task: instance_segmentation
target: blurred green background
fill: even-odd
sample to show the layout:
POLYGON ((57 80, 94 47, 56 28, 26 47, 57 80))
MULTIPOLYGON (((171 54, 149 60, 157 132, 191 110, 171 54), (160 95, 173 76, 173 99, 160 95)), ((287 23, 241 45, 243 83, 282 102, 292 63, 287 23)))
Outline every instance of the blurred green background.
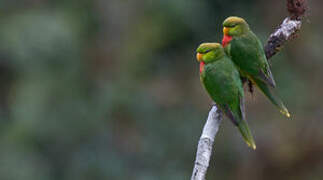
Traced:
MULTIPOLYGON (((222 33, 221 23, 227 16, 236 15, 244 17, 263 42, 287 14, 284 0, 229 0, 225 1, 215 0, 78 0, 1 0, 0 17, 0 180, 99 180, 103 179, 120 180, 128 179, 141 180, 185 180, 190 178, 198 140, 212 103, 199 82, 198 64, 195 59, 195 49, 203 41, 221 41, 222 33)), ((217 137, 207 179, 252 179, 323 180, 323 107, 322 102, 323 82, 323 50, 322 1, 310 1, 310 7, 298 38, 288 43, 281 53, 272 58, 272 67, 280 94, 292 114, 292 120, 286 120, 260 93, 247 97, 247 117, 256 139, 257 150, 253 151, 246 146, 237 130, 228 119, 224 119, 217 137)))

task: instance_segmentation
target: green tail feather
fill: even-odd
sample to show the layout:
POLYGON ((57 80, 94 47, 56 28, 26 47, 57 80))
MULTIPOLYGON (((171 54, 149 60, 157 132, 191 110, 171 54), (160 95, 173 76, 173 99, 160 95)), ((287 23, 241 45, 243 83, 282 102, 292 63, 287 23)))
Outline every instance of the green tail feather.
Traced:
POLYGON ((247 121, 244 120, 243 110, 242 112, 240 107, 238 111, 242 113, 233 113, 228 107, 224 108, 225 112, 224 110, 225 113, 233 123, 239 130, 243 138, 247 145, 255 150, 256 148, 255 142, 251 132, 249 129, 247 122, 247 121))
POLYGON ((257 79, 253 79, 254 82, 260 89, 264 94, 264 95, 268 97, 271 102, 277 107, 282 114, 289 118, 290 116, 290 114, 288 110, 283 103, 279 97, 274 95, 274 94, 270 88, 269 88, 267 84, 266 84, 262 81, 257 79))
POLYGON ((255 150, 256 148, 255 142, 251 132, 246 121, 244 120, 243 120, 239 122, 238 126, 237 126, 245 141, 247 145, 255 150))

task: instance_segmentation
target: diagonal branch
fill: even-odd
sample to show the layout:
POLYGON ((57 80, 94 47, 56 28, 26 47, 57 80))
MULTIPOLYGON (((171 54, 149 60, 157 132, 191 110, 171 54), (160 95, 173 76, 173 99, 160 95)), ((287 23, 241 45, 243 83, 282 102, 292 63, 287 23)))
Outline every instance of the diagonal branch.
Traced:
POLYGON ((307 1, 305 0, 287 0, 287 9, 290 15, 290 16, 285 18, 284 20, 274 32, 270 35, 267 43, 265 46, 265 52, 267 59, 269 59, 281 50, 285 43, 290 40, 296 37, 301 27, 302 23, 302 19, 307 9, 307 1))
POLYGON ((210 111, 209 114, 208 118, 204 127, 203 130, 202 134, 199 141, 197 151, 195 163, 195 167, 194 167, 192 175, 191 180, 204 180, 208 168, 213 146, 214 140, 217 133, 222 120, 222 114, 220 110, 218 109, 216 105, 214 105, 210 111))
MULTIPOLYGON (((265 46, 265 51, 267 59, 269 59, 281 50, 281 49, 286 42, 294 38, 299 31, 301 27, 302 23, 302 18, 307 10, 306 0, 287 0, 287 8, 290 16, 286 18, 274 32, 270 35, 267 43, 265 46)), ((196 158, 191 179, 192 180, 205 180, 205 178, 211 157, 212 149, 215 137, 217 133, 222 120, 222 112, 214 105, 210 111, 208 118, 202 132, 202 134, 198 143, 196 158)))
POLYGON ((268 60, 273 56, 280 51, 283 46, 288 40, 293 39, 296 35, 296 33, 300 30, 302 22, 300 21, 302 20, 294 20, 289 17, 287 17, 277 29, 271 34, 265 47, 265 53, 268 60))

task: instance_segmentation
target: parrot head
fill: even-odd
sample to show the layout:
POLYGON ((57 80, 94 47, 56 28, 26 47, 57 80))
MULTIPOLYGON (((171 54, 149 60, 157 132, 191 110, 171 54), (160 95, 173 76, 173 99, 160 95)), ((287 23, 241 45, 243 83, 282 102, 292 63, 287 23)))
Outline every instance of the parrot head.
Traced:
POLYGON ((244 34, 249 31, 249 26, 246 21, 243 18, 232 16, 224 20, 223 25, 224 28, 223 29, 224 36, 232 36, 230 37, 236 36, 240 36, 244 34))
POLYGON ((218 43, 203 43, 197 48, 196 53, 197 51, 196 57, 198 62, 203 62, 207 64, 207 63, 215 61, 220 58, 224 55, 224 51, 222 45, 218 43))

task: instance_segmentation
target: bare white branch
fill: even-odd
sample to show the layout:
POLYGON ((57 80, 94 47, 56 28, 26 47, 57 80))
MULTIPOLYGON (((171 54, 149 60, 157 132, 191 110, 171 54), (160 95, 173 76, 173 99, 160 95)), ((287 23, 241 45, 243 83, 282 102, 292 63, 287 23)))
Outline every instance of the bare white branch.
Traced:
POLYGON ((291 35, 298 31, 300 29, 302 22, 299 20, 293 20, 289 17, 287 17, 276 31, 270 35, 270 37, 275 36, 279 37, 282 36, 284 37, 286 41, 291 37, 291 35))
POLYGON ((302 21, 296 19, 294 20, 289 17, 288 17, 284 19, 284 20, 276 30, 271 34, 265 47, 265 52, 267 59, 269 59, 274 55, 280 51, 284 44, 285 43, 289 40, 293 38, 296 33, 300 30, 302 23, 302 21))
POLYGON ((197 149, 196 158, 191 179, 192 180, 205 180, 206 173, 209 165, 210 158, 212 153, 212 149, 215 137, 217 133, 222 120, 222 112, 214 105, 210 111, 205 125, 204 126, 203 131, 199 140, 197 149))

